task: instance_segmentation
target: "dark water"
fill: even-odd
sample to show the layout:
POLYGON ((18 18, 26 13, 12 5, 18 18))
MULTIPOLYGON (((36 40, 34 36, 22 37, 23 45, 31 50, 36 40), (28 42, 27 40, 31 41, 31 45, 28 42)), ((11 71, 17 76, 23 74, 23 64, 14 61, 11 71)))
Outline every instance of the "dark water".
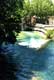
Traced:
POLYGON ((22 46, 9 44, 5 46, 3 46, 5 51, 6 53, 7 51, 7 54, 13 58, 13 60, 17 65, 17 67, 20 62, 20 66, 19 71, 18 70, 16 74, 17 80, 32 80, 32 77, 37 77, 41 78, 36 80, 54 80, 54 42, 53 41, 49 42, 47 46, 44 48, 38 51, 35 49, 33 49, 25 47, 22 46))

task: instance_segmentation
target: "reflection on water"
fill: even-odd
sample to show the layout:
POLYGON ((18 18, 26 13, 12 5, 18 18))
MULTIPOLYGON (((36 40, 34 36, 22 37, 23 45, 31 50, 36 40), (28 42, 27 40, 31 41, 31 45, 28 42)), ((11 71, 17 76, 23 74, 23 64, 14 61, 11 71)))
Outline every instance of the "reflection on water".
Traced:
POLYGON ((31 79, 36 80, 54 80, 54 42, 52 41, 50 42, 49 42, 47 46, 45 48, 38 51, 37 50, 32 48, 33 49, 24 46, 16 45, 9 44, 5 46, 4 45, 4 49, 7 53, 8 52, 9 57, 11 54, 11 56, 14 60, 14 61, 17 65, 17 67, 20 62, 20 66, 19 70, 16 75, 17 76, 17 80, 33 80, 31 79))

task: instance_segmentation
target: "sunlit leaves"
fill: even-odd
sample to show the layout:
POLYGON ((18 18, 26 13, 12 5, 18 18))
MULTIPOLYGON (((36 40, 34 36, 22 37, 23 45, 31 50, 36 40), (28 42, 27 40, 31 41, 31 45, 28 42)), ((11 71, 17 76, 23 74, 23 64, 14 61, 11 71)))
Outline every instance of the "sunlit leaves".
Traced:
POLYGON ((14 19, 14 17, 17 18, 18 18, 18 15, 20 15, 20 10, 22 10, 23 6, 23 0, 1 0, 0 3, 0 13, 1 11, 0 16, 4 16, 2 17, 6 16, 4 17, 8 19, 9 18, 11 18, 12 14, 14 19))
POLYGON ((24 10, 28 12, 26 13, 31 15, 34 14, 38 16, 45 16, 54 15, 53 11, 54 13, 54 8, 52 2, 49 0, 31 0, 31 3, 30 0, 25 0, 24 6, 24 10))

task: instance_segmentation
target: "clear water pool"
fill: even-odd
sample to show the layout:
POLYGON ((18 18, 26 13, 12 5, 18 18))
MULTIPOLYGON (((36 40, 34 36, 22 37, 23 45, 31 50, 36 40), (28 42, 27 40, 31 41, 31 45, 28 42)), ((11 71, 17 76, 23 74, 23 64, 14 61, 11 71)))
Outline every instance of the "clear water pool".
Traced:
POLYGON ((30 48, 34 48, 38 49, 39 48, 49 40, 45 40, 42 35, 43 33, 42 34, 35 32, 24 32, 23 30, 22 34, 21 32, 17 38, 18 44, 22 46, 26 46, 30 48), (23 35, 23 39, 22 37, 23 35))
POLYGON ((20 63, 20 67, 18 72, 16 74, 17 80, 54 80, 54 41, 50 41, 52 42, 49 42, 45 48, 41 49, 38 51, 36 49, 30 48, 24 46, 16 45, 9 44, 5 46, 3 46, 6 52, 9 52, 6 54, 11 55, 11 57, 12 57, 14 61, 17 65, 18 67, 18 63, 20 63))

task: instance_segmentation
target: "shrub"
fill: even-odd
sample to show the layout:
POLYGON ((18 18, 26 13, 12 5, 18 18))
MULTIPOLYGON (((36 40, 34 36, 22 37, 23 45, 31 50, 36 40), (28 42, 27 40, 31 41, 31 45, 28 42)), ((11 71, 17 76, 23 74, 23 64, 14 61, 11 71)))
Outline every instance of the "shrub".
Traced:
POLYGON ((47 30, 46 37, 46 38, 51 39, 53 39, 54 37, 54 30, 47 30))

